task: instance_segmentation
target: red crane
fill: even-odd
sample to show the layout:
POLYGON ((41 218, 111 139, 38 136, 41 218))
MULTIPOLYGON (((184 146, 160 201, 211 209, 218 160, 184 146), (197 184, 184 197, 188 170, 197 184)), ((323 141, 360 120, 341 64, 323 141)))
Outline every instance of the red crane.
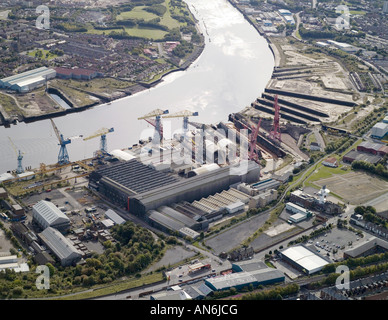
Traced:
POLYGON ((278 103, 278 95, 275 95, 274 102, 275 113, 274 122, 271 130, 269 134, 269 139, 270 137, 273 141, 277 141, 281 142, 280 122, 280 106, 278 103))
POLYGON ((249 139, 249 160, 252 160, 258 163, 259 163, 259 151, 257 148, 257 139, 259 132, 259 131, 261 124, 262 118, 260 118, 258 123, 255 129, 251 133, 249 139))

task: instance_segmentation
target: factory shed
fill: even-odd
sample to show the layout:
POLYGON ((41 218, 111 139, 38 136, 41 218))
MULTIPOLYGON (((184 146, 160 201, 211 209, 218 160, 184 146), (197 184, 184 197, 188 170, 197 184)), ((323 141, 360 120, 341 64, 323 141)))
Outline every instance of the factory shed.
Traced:
POLYGON ((51 202, 42 200, 36 204, 32 207, 33 217, 33 221, 39 225, 43 230, 48 227, 52 227, 64 232, 68 230, 70 226, 70 219, 58 208, 51 202))
POLYGON ((378 154, 383 156, 388 152, 384 151, 386 150, 386 146, 384 144, 380 143, 376 143, 368 141, 364 141, 364 142, 357 146, 357 150, 363 152, 372 153, 370 154, 378 155, 378 154), (382 154, 379 153, 382 152, 382 154))
POLYGON ((310 250, 303 246, 294 246, 296 247, 291 247, 280 252, 283 260, 284 260, 299 270, 304 272, 309 275, 320 271, 326 265, 330 263, 324 259, 310 250))
POLYGON ((30 91, 45 84, 47 80, 52 79, 56 77, 56 72, 54 69, 50 69, 46 67, 42 67, 37 69, 32 70, 19 74, 8 77, 0 80, 0 88, 15 90, 21 93, 29 92, 30 91))
POLYGON ((165 215, 155 210, 151 210, 147 213, 147 217, 148 223, 152 226, 154 226, 166 231, 170 230, 178 232, 180 232, 178 231, 186 226, 184 224, 165 215))
POLYGON ((139 194, 129 199, 129 211, 138 215, 142 215, 149 210, 152 210, 162 206, 183 201, 191 202, 227 189, 233 184, 240 182, 251 182, 255 181, 259 178, 260 170, 259 165, 252 161, 249 161, 246 168, 235 166, 228 166, 190 178, 184 179, 180 181, 166 185, 150 191, 139 194))
POLYGON ((163 206, 159 208, 158 207, 158 211, 163 214, 173 219, 182 223, 186 226, 194 230, 198 230, 200 229, 200 225, 198 222, 193 219, 188 217, 181 213, 167 206, 163 206))
POLYGON ((116 224, 119 225, 125 223, 125 220, 119 216, 116 212, 111 209, 109 209, 105 212, 105 216, 109 219, 113 221, 115 225, 116 224))
POLYGON ((59 231, 53 228, 49 227, 42 232, 38 235, 41 240, 50 251, 57 257, 60 262, 62 266, 68 266, 73 264, 81 259, 82 255, 72 244, 69 240, 62 235, 59 231))
POLYGON ((388 242, 382 239, 375 237, 371 237, 369 240, 358 245, 345 251, 344 252, 344 258, 358 258, 363 256, 367 256, 373 254, 382 253, 388 251, 388 242))
POLYGON ((258 192, 258 193, 265 192, 271 189, 277 189, 281 184, 282 183, 278 181, 273 179, 268 179, 252 184, 252 186, 250 186, 258 192))
POLYGON ((371 137, 373 138, 382 139, 388 132, 388 123, 380 122, 378 123, 372 127, 371 137))
POLYGON ((260 270, 258 269, 268 268, 266 264, 262 261, 258 259, 255 259, 251 260, 247 260, 235 262, 232 263, 232 268, 233 272, 240 272, 244 271, 248 272, 255 271, 260 270))
POLYGON ((381 161, 382 157, 379 155, 375 155, 368 153, 362 152, 355 150, 351 150, 351 151, 344 155, 342 160, 347 163, 351 163, 354 161, 363 161, 367 162, 371 164, 376 164, 381 161))

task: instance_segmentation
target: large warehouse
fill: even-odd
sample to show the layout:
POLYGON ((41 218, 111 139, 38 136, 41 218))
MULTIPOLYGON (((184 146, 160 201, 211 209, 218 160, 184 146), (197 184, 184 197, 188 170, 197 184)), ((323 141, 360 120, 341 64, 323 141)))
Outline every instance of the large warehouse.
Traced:
POLYGON ((37 69, 32 70, 16 75, 1 79, 0 82, 0 88, 2 88, 16 91, 20 93, 25 93, 33 90, 46 84, 47 81, 56 77, 56 72, 54 69, 50 69, 46 67, 42 67, 37 69))
POLYGON ((301 245, 298 246, 292 247, 280 252, 283 260, 284 260, 297 269, 304 272, 309 275, 320 271, 326 265, 330 263, 324 259, 307 248, 301 245))
POLYGON ((72 244, 69 240, 64 237, 59 231, 53 228, 49 227, 42 232, 38 235, 41 240, 44 244, 57 258, 60 262, 62 266, 68 266, 73 264, 81 259, 82 255, 72 244))
POLYGON ((33 217, 33 221, 43 230, 48 227, 52 227, 62 232, 66 232, 70 227, 70 219, 58 208, 51 202, 42 200, 36 204, 32 207, 33 217))
POLYGON ((233 184, 243 182, 251 183, 259 180, 260 174, 260 167, 255 162, 249 161, 245 170, 239 170, 238 165, 219 168, 188 178, 179 178, 169 174, 159 171, 134 159, 129 161, 117 163, 97 170, 91 173, 89 179, 89 187, 97 191, 111 201, 125 208, 132 213, 143 217, 149 210, 156 210, 162 206, 166 206, 183 201, 190 202, 212 195, 227 189, 233 184))
POLYGON ((116 163, 112 165, 101 168, 91 173, 89 179, 89 187, 100 192, 103 195, 111 201, 128 209, 128 204, 129 198, 141 193, 163 187, 178 181, 177 179, 165 173, 156 170, 134 159, 128 161, 116 163))
POLYGON ((372 127, 371 136, 372 138, 381 139, 388 133, 388 123, 380 122, 378 123, 372 127))
POLYGON ((162 206, 183 201, 192 202, 227 189, 233 184, 244 182, 251 183, 258 180, 260 175, 260 167, 254 162, 250 161, 246 170, 238 171, 234 171, 234 167, 225 167, 190 178, 184 179, 180 181, 166 185, 150 191, 139 194, 129 199, 129 211, 137 215, 144 215, 147 211, 156 209, 162 206))
POLYGON ((276 269, 270 268, 261 268, 263 269, 253 270, 249 272, 245 271, 238 272, 224 275, 212 278, 205 279, 205 284, 211 289, 215 291, 227 290, 233 287, 237 289, 237 290, 242 288, 251 284, 254 286, 271 284, 279 282, 283 282, 285 278, 284 274, 280 271, 276 269))

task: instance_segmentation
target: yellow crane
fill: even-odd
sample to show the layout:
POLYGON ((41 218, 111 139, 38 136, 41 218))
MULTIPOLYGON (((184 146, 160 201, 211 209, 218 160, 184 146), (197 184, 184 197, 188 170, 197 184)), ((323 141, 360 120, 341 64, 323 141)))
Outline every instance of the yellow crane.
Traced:
POLYGON ((18 149, 10 137, 8 137, 11 144, 13 148, 14 149, 17 156, 18 164, 16 172, 19 174, 23 173, 24 171, 22 163, 24 153, 19 150, 18 149))
MULTIPOLYGON (((161 122, 161 116, 169 113, 169 110, 156 109, 151 112, 143 116, 138 118, 138 120, 144 120, 146 121, 155 127, 155 138, 158 133, 160 142, 163 138, 163 130, 161 122)), ((154 139, 154 142, 158 140, 154 139)))
POLYGON ((85 141, 98 137, 100 137, 100 149, 99 151, 103 154, 107 154, 107 146, 106 135, 109 133, 114 132, 114 128, 106 129, 108 128, 102 128, 90 136, 83 139, 85 141))
POLYGON ((164 116, 162 117, 165 118, 179 118, 179 117, 183 118, 183 127, 184 133, 187 132, 188 128, 188 123, 189 117, 193 116, 197 116, 199 115, 198 112, 193 112, 188 110, 184 110, 182 111, 176 112, 176 113, 164 116))

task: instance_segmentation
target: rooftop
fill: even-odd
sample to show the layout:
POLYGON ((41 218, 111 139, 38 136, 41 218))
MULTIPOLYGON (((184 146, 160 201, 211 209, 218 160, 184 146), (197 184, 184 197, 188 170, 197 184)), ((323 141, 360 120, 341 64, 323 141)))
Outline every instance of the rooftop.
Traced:
POLYGON ((326 265, 330 263, 324 259, 303 246, 294 246, 296 247, 291 247, 281 252, 282 256, 284 256, 293 261, 306 270, 310 273, 322 269, 326 265))

